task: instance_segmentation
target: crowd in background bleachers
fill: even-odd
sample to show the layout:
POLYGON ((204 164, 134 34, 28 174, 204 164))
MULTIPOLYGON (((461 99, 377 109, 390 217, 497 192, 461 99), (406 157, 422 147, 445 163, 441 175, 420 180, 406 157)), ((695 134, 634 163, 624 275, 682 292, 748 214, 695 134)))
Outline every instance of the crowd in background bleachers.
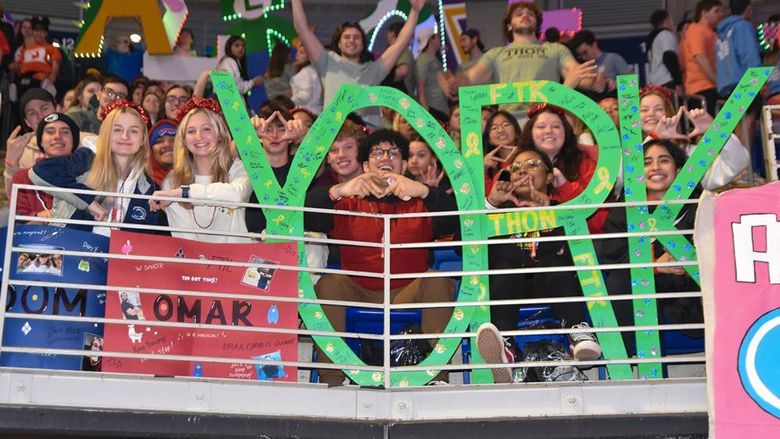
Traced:
MULTIPOLYGON (((56 193, 21 189, 15 212, 23 215, 173 226, 196 231, 171 233, 177 237, 212 242, 252 242, 252 238, 196 233, 200 230, 261 233, 267 225, 262 210, 211 206, 207 200, 262 203, 262 194, 255 193, 217 102, 211 97, 208 70, 194 84, 160 82, 141 76, 141 50, 123 36, 105 53, 106 71, 89 71, 74 85, 64 85, 62 66, 73 61, 47 41, 48 19, 34 16, 11 25, 3 21, 0 43, 3 64, 3 122, 20 123, 5 139, 5 189, 31 182, 38 185, 197 199, 191 203, 56 193)), ((455 71, 444 72, 440 59, 441 37, 429 29, 417 33, 418 56, 409 50, 424 0, 412 0, 408 20, 387 26, 387 48, 382 54, 369 54, 366 33, 357 23, 342 23, 325 46, 311 29, 302 0, 292 0, 293 21, 298 37, 291 48, 279 43, 273 48, 267 73, 250 78, 247 72, 246 41, 240 36, 229 36, 216 68, 231 73, 242 95, 262 85, 269 99, 258 108, 247 108, 277 182, 284 186, 298 145, 342 84, 387 85, 411 95, 439 121, 460 147, 458 88, 465 85, 533 80, 552 80, 583 92, 601 105, 617 125, 616 76, 633 72, 621 55, 602 51, 595 33, 583 29, 569 38, 551 29, 541 42, 542 10, 534 3, 512 3, 500 21, 508 44, 486 49, 476 28, 465 30, 459 42, 467 58, 455 71)), ((640 101, 648 200, 661 200, 703 132, 712 122, 718 100, 727 98, 747 68, 777 63, 777 46, 762 58, 751 19, 752 8, 749 0, 730 0, 731 15, 723 19, 723 5, 717 0, 700 0, 693 20, 676 26, 666 11, 655 11, 649 19, 653 29, 647 37, 649 76, 640 101)), ((309 189, 306 205, 380 214, 456 210, 451 184, 432 150, 405 118, 387 109, 367 108, 347 117, 309 189)), ((484 165, 488 209, 547 206, 567 202, 582 192, 594 174, 599 153, 592 134, 577 116, 545 103, 531 106, 515 104, 483 109, 484 165)), ((750 172, 749 155, 758 107, 764 102, 780 102, 780 74, 775 68, 769 86, 745 116, 749 137, 731 136, 700 184, 711 191, 735 182, 743 172, 750 172)), ((492 276, 492 298, 549 297, 581 290, 575 274, 571 273, 492 276)), ((492 246, 490 268, 540 267, 573 264, 566 243, 544 242, 492 246)), ((306 218, 306 229, 341 239, 381 242, 381 221, 316 215, 306 218)), ((382 285, 367 279, 327 274, 316 283, 319 298, 373 302, 382 300, 382 285)), ((392 281, 394 303, 453 300, 454 284, 447 278, 392 281)), ((414 218, 393 223, 392 243, 434 240, 459 234, 454 220, 414 218)), ((581 306, 569 304, 554 309, 557 318, 582 330, 574 335, 574 359, 596 359, 601 352, 581 306)), ((344 269, 381 272, 384 255, 380 249, 342 246, 337 260, 344 269)), ((482 346, 503 346, 499 331, 515 329, 517 306, 493 307, 493 324, 481 330, 482 346)), ((392 273, 427 271, 429 257, 427 249, 393 250, 392 273)), ((587 221, 592 234, 626 230, 622 209, 600 209, 587 221)), ((696 287, 681 267, 657 269, 659 291, 678 291, 696 287)), ((663 310, 681 322, 701 322, 700 301, 669 301, 663 310)), ((439 307, 423 313, 423 332, 441 332, 451 310, 439 307)), ((627 262, 626 240, 610 240, 599 249, 606 261, 627 262)), ((610 294, 630 293, 630 282, 622 272, 608 275, 610 294)), ((173 56, 192 56, 192 30, 183 29, 173 56)), ((343 308, 324 307, 336 330, 343 329, 343 308)), ((559 229, 520 234, 518 238, 541 237, 561 233, 559 229)), ((345 376, 337 372, 321 374, 322 380, 338 384, 345 376)), ((672 256, 657 245, 655 261, 672 261, 672 256)), ((630 325, 631 311, 618 310, 620 323, 630 325)), ((678 218, 691 223, 695 213, 684 209, 678 218)), ((622 182, 618 181, 611 200, 620 200, 622 182)), ((112 227, 94 226, 94 233, 110 234, 112 227)), ((497 370, 497 378, 507 380, 507 374, 497 370)))

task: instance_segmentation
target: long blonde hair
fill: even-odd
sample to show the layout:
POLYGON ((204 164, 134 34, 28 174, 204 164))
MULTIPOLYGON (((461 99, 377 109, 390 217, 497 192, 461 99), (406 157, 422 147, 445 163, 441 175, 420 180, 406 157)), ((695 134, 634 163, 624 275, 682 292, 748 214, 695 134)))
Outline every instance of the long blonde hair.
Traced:
POLYGON ((144 120, 138 111, 130 107, 121 107, 110 112, 105 118, 102 123, 97 141, 95 156, 85 182, 87 186, 97 191, 116 191, 118 182, 122 177, 121 172, 111 149, 113 127, 116 120, 119 116, 126 113, 134 116, 138 119, 142 133, 142 142, 138 150, 135 154, 130 164, 130 174, 134 171, 143 171, 148 174, 149 139, 144 120))
POLYGON ((216 159, 212 165, 210 174, 213 182, 229 182, 229 172, 234 160, 230 152, 230 137, 228 129, 221 117, 210 109, 200 107, 194 109, 186 114, 178 126, 174 144, 174 165, 171 175, 171 184, 173 188, 194 183, 195 175, 193 171, 194 163, 192 154, 187 148, 185 141, 186 130, 191 117, 198 113, 204 113, 215 128, 217 136, 217 145, 215 153, 216 159))

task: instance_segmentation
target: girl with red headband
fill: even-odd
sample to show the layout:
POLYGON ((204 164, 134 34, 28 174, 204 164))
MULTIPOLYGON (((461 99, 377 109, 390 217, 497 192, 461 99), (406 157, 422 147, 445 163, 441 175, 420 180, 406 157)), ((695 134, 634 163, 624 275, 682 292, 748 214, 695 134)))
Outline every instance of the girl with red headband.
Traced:
MULTIPOLYGON (((696 146, 696 138, 705 132, 713 122, 713 118, 706 110, 696 109, 688 111, 685 107, 681 107, 675 112, 671 99, 672 91, 663 87, 650 85, 640 90, 640 114, 642 126, 642 131, 646 141, 665 139, 671 140, 678 144, 686 154, 690 155, 696 146), (689 133, 680 132, 680 122, 684 114, 693 125, 693 130, 689 133)), ((707 190, 713 190, 729 183, 737 177, 749 164, 749 153, 736 136, 731 134, 723 148, 703 177, 701 183, 702 187, 707 190)))
POLYGON ((242 162, 231 155, 230 142, 230 133, 222 117, 218 103, 212 99, 192 98, 179 112, 179 123, 174 144, 174 168, 163 182, 161 190, 154 192, 155 196, 200 199, 204 202, 175 202, 153 199, 148 203, 153 212, 164 208, 170 227, 189 229, 193 232, 172 232, 171 236, 207 242, 251 243, 251 238, 203 233, 199 231, 219 231, 237 234, 247 233, 244 207, 208 205, 208 200, 238 203, 247 202, 252 192, 250 181, 242 162))
MULTIPOLYGON (((80 220, 107 221, 113 223, 156 224, 158 215, 148 210, 145 200, 125 197, 121 194, 151 195, 157 187, 147 173, 149 148, 146 128, 149 118, 145 110, 137 105, 125 100, 119 100, 101 110, 102 123, 99 135, 94 144, 87 142, 70 156, 48 158, 38 162, 29 173, 32 182, 43 186, 115 192, 116 196, 51 192, 55 199, 53 217, 80 220)), ((104 226, 90 226, 71 224, 67 226, 109 236, 111 228, 104 226)))

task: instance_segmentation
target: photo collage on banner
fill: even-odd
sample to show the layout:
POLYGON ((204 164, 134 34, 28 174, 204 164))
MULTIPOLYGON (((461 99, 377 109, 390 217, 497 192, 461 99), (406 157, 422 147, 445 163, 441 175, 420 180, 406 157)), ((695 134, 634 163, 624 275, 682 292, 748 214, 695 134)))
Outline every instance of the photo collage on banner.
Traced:
POLYGON ((127 320, 126 324, 106 324, 105 351, 160 355, 183 355, 236 360, 227 362, 183 361, 110 357, 105 358, 104 371, 177 376, 198 376, 223 378, 297 381, 297 368, 274 365, 244 363, 240 360, 275 361, 298 361, 297 335, 261 331, 266 328, 295 330, 298 326, 297 307, 295 302, 259 299, 275 297, 297 298, 297 275, 294 271, 269 268, 197 264, 174 261, 183 258, 229 263, 296 265, 297 249, 293 243, 264 244, 216 244, 114 230, 111 240, 111 254, 149 257, 150 260, 112 259, 109 265, 108 282, 111 286, 146 289, 153 291, 122 290, 107 292, 106 317, 127 320), (202 328, 182 328, 164 325, 175 322, 203 324, 202 328), (212 292, 201 296, 188 295, 183 292, 212 292), (210 329, 209 325, 228 326, 210 329), (158 261, 160 257, 174 260, 158 261), (237 298, 224 295, 243 296, 237 298))

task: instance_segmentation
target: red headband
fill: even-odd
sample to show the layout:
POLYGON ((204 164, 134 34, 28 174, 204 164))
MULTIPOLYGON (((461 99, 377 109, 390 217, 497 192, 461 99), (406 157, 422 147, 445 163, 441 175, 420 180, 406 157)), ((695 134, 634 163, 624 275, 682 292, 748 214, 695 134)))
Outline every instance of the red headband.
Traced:
POLYGON ((290 115, 293 115, 298 112, 303 112, 309 115, 309 117, 313 119, 311 120, 315 120, 319 117, 306 107, 304 106, 299 106, 295 107, 289 111, 290 115))
POLYGON ((564 110, 559 107, 546 103, 534 104, 529 107, 527 114, 528 119, 532 118, 538 114, 544 111, 548 111, 556 114, 563 118, 565 115, 564 110))
POLYGON ((671 101, 673 94, 671 90, 665 87, 652 84, 648 84, 648 85, 642 88, 639 93, 640 97, 644 97, 647 94, 655 92, 662 95, 662 96, 671 101))
POLYGON ((221 108, 219 104, 215 99, 209 98, 192 97, 188 102, 181 106, 176 118, 176 123, 180 124, 185 115, 196 108, 206 108, 218 114, 222 114, 221 108))
POLYGON ((117 100, 105 107, 100 111, 100 119, 103 120, 114 110, 121 108, 130 108, 138 112, 144 121, 147 126, 150 124, 150 118, 148 114, 145 109, 138 105, 132 102, 125 100, 117 100))

